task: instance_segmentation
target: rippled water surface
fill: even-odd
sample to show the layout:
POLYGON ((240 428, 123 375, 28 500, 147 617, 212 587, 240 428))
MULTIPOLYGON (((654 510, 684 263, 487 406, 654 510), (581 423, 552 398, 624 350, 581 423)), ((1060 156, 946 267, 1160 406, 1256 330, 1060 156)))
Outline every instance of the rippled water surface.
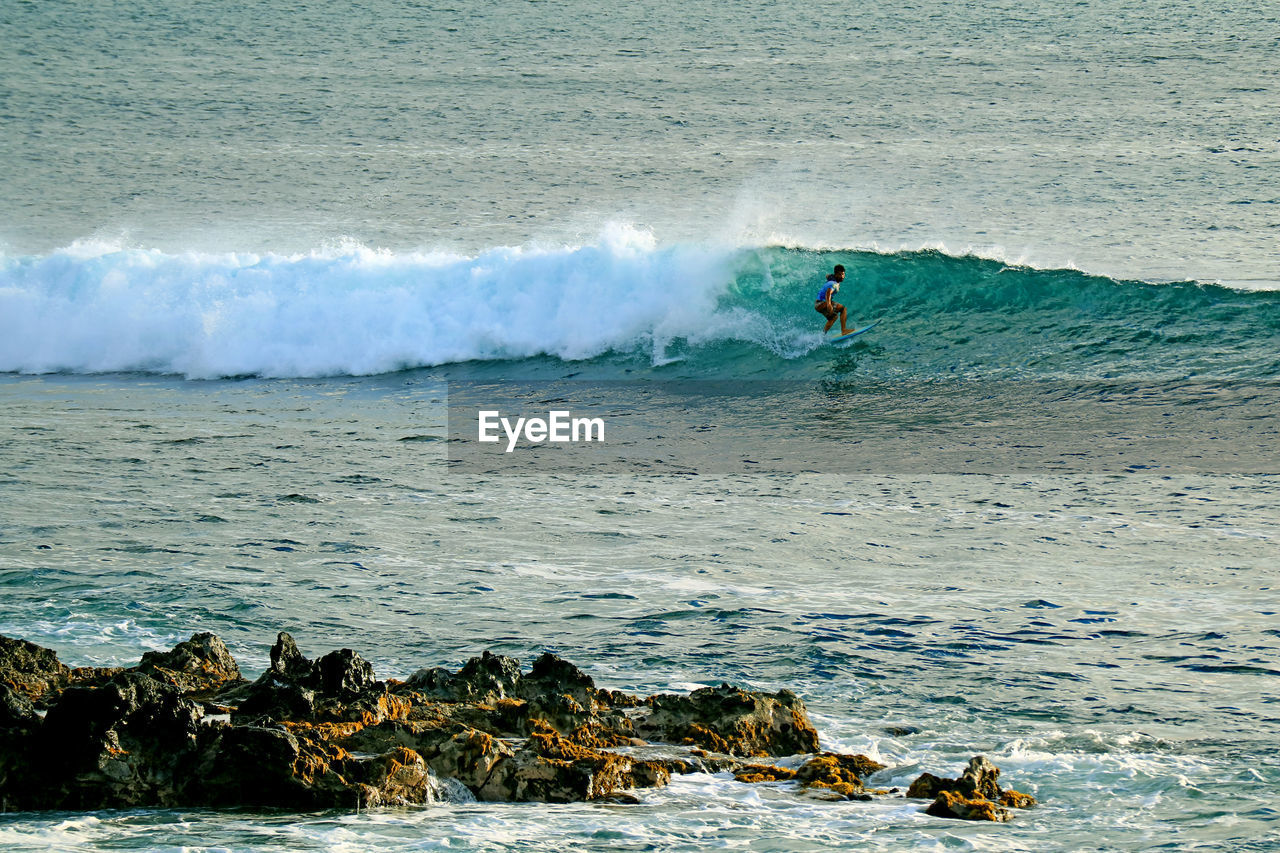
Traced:
MULTIPOLYGON (((5 378, 5 402, 2 632, 53 647, 71 664, 127 663, 203 629, 222 635, 249 673, 262 670, 275 630, 291 630, 309 656, 343 645, 359 649, 383 676, 404 676, 421 665, 457 665, 486 647, 527 660, 548 648, 580 664, 604 686, 646 693, 725 681, 802 694, 828 748, 867 753, 890 765, 875 781, 902 786, 924 770, 954 774, 971 754, 989 754, 1012 786, 1035 793, 1045 805, 999 828, 941 824, 905 800, 837 805, 802 803, 777 786, 750 788, 719 777, 684 777, 636 807, 440 805, 421 810, 302 817, 172 812, 8 817, 0 827, 14 850, 61 846, 312 848, 619 849, 730 847, 758 850, 819 849, 850 840, 879 849, 934 845, 1026 850, 1202 844, 1235 848, 1276 836, 1277 636, 1275 477, 1264 472, 1211 474, 1169 458, 1163 468, 1016 469, 1030 448, 1004 450, 1009 470, 945 471, 893 459, 842 471, 836 454, 813 470, 678 475, 594 468, 488 474, 452 470, 446 450, 445 377, 416 373, 361 380, 194 382, 139 377, 5 378)), ((909 440, 927 457, 940 425, 922 419, 909 440)), ((879 428, 854 412, 845 423, 850 440, 879 428)), ((921 401, 898 398, 899 419, 921 401)))
POLYGON ((923 771, 953 776, 979 752, 1043 804, 1000 827, 937 821, 903 798, 831 805, 797 799, 785 785, 743 786, 721 776, 682 776, 634 806, 441 803, 418 809, 309 814, 161 811, 0 815, 3 850, 901 850, 1280 849, 1278 525, 1280 326, 1280 87, 1274 2, 1022 2, 714 3, 707 0, 303 3, 218 0, 81 4, 11 0, 0 10, 0 632, 50 646, 69 664, 128 664, 206 629, 224 638, 250 676, 262 670, 277 630, 290 630, 308 656, 352 646, 388 677, 494 650, 526 660, 552 649, 608 687, 646 693, 724 682, 801 694, 828 748, 869 754, 890 767, 871 781, 901 787, 923 771), (478 407, 500 402, 526 413, 567 400, 606 413, 613 442, 597 453, 482 455, 459 441, 478 407), (811 298, 837 262, 852 320, 884 322, 847 349, 827 345, 811 298))

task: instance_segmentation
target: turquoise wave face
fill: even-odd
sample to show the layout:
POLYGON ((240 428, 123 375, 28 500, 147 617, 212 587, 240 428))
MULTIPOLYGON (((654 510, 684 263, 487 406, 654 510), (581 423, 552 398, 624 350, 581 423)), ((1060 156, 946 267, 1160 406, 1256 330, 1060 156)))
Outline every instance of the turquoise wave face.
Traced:
POLYGON ((718 303, 718 315, 742 316, 741 339, 667 349, 667 358, 683 357, 685 373, 741 371, 750 374, 854 373, 879 379, 1002 378, 1109 379, 1126 378, 1232 378, 1258 380, 1274 378, 1280 369, 1275 347, 1280 335, 1280 292, 1235 290, 1199 282, 1151 283, 1118 280, 1071 270, 1040 270, 972 257, 954 257, 935 251, 882 253, 763 248, 740 253, 732 285, 718 303), (818 335, 825 321, 811 308, 819 286, 836 263, 847 267, 847 277, 835 300, 848 308, 850 326, 881 320, 874 330, 842 347, 818 335))
POLYGON ((887 381, 962 378, 1155 378, 1272 379, 1279 373, 1280 294, 1187 282, 1156 284, 1112 279, 1070 270, 1040 270, 936 252, 823 251, 780 247, 657 246, 646 234, 622 231, 580 248, 500 248, 473 256, 350 249, 294 255, 168 253, 131 250, 68 250, 43 256, 0 257, 0 372, 149 372, 204 378, 235 376, 298 377, 376 374, 447 365, 452 372, 512 378, 557 376, 695 378, 801 378, 836 375, 887 381), (876 330, 845 345, 834 345, 813 305, 819 287, 837 262, 849 271, 837 301, 846 306, 853 326, 880 319, 876 330))

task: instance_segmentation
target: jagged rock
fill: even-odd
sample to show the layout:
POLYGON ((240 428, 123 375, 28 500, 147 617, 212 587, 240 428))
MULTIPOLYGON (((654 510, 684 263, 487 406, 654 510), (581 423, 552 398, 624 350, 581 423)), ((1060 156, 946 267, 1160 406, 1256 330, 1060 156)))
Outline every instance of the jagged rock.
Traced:
POLYGON ((192 787, 198 796, 196 801, 222 807, 246 806, 294 808, 306 808, 313 804, 311 793, 297 776, 295 768, 301 756, 301 749, 297 737, 283 727, 275 726, 236 725, 222 728, 217 734, 216 742, 204 752, 197 770, 199 782, 192 787))
POLYGON ((976 756, 971 759, 959 778, 945 779, 925 772, 908 787, 906 796, 912 798, 931 798, 935 801, 926 809, 927 813, 938 816, 974 820, 1008 821, 1011 817, 1009 812, 997 804, 1017 808, 1030 808, 1036 804, 1035 797, 1012 790, 1003 791, 997 783, 1001 771, 983 756, 976 756))
POLYGON ((790 691, 768 694, 744 691, 727 685, 696 690, 687 696, 662 694, 651 697, 648 702, 651 712, 637 722, 637 731, 642 738, 697 745, 707 749, 734 755, 755 756, 786 755, 817 752, 818 735, 809 721, 804 704, 790 691))
POLYGON ((942 778, 926 772, 921 774, 909 787, 906 796, 912 798, 930 799, 935 797, 942 791, 951 789, 955 784, 956 780, 942 778))
POLYGON ((1036 799, 1032 796, 1012 789, 1003 789, 1000 794, 999 801, 1002 805, 1012 808, 1019 809, 1026 809, 1034 807, 1037 803, 1036 799))
POLYGON ((747 764, 735 770, 734 777, 736 781, 752 784, 765 782, 788 781, 796 779, 796 771, 790 769, 769 765, 747 764))
POLYGON ((851 799, 864 797, 863 778, 886 767, 864 755, 850 755, 830 753, 822 753, 807 760, 799 769, 795 770, 768 765, 749 764, 735 770, 735 780, 752 783, 796 780, 806 793, 821 799, 851 799))
MULTIPOLYGON (((8 791, 9 786, 23 785, 29 772, 31 732, 38 726, 40 720, 30 699, 22 693, 0 683, 0 792, 8 791)), ((0 801, 8 810, 7 799, 0 801)))
POLYGON ((28 641, 0 636, 0 684, 20 693, 33 701, 41 699, 46 693, 55 692, 68 684, 70 677, 70 669, 59 661, 56 653, 28 641))
POLYGON ((995 801, 999 799, 1001 791, 997 781, 1001 771, 983 756, 976 756, 971 759, 959 778, 953 779, 945 779, 926 773, 917 778, 908 789, 907 796, 915 798, 932 798, 944 791, 953 791, 969 798, 982 798, 995 801))
POLYGON ((35 723, 38 719, 33 703, 26 695, 0 682, 0 729, 23 729, 35 723))
POLYGON ((185 693, 207 695, 243 681, 238 665, 221 639, 211 633, 198 633, 168 652, 149 652, 143 655, 137 670, 160 682, 170 684, 185 693))
POLYGON ((31 792, 37 808, 112 808, 142 806, 173 806, 183 802, 182 789, 190 777, 189 768, 196 758, 204 709, 172 688, 138 672, 125 671, 99 687, 69 687, 48 712, 39 733, 39 744, 33 752, 33 775, 45 784, 31 792))
POLYGON ((420 691, 430 698, 454 702, 492 703, 518 695, 517 689, 521 676, 519 660, 484 651, 481 656, 472 658, 455 674, 439 667, 419 670, 406 680, 406 685, 412 689, 420 691))
POLYGON ((979 797, 992 800, 998 799, 1000 795, 1000 789, 997 782, 1001 771, 983 756, 974 756, 969 762, 956 784, 955 790, 968 797, 979 797))
POLYGON ((935 800, 926 810, 927 814, 939 817, 978 821, 1007 822, 1012 816, 1008 810, 995 804, 988 800, 979 798, 971 799, 955 791, 941 791, 935 800))
POLYGON ((313 673, 319 693, 332 696, 353 696, 370 687, 375 683, 373 667, 359 655, 350 649, 341 649, 327 654, 315 662, 313 673))
POLYGON ((830 753, 823 753, 808 760, 796 773, 796 779, 807 788, 824 788, 829 789, 842 796, 849 798, 862 793, 863 778, 887 766, 875 761, 864 755, 846 755, 830 753))
POLYGON ((548 725, 539 727, 516 753, 497 762, 485 785, 475 792, 479 799, 510 801, 569 802, 604 799, 641 784, 666 784, 670 774, 659 765, 615 753, 595 750, 578 745, 562 737, 548 725))
POLYGON ((425 697, 445 701, 456 701, 456 692, 454 688, 454 675, 448 670, 441 667, 433 667, 420 669, 411 674, 404 682, 405 687, 411 690, 421 692, 425 697))
POLYGON ((315 714, 316 692, 295 682, 285 680, 272 670, 268 670, 250 686, 245 697, 231 713, 231 722, 236 725, 264 720, 309 719, 315 714))
POLYGON ((708 752, 697 748, 681 747, 674 747, 663 745, 651 746, 629 752, 640 755, 666 769, 670 775, 701 773, 713 774, 723 772, 735 772, 744 766, 740 759, 722 753, 708 752))
MULTIPOLYGON (((313 662, 304 657, 289 634, 281 632, 271 651, 271 666, 256 681, 237 692, 239 704, 232 716, 233 723, 265 720, 308 719, 322 713, 339 719, 348 714, 347 702, 364 699, 362 707, 352 712, 361 715, 371 709, 377 698, 364 696, 376 683, 372 666, 350 648, 333 651, 313 662)), ((228 694, 219 694, 219 700, 229 699, 228 694)))
MULTIPOLYGON (((817 738, 802 702, 788 691, 765 695, 724 685, 679 696, 638 697, 597 689, 589 675, 555 655, 543 654, 524 675, 516 660, 486 652, 453 673, 440 668, 420 670, 405 682, 376 682, 372 665, 347 648, 309 661, 287 633, 279 633, 271 650, 271 665, 255 682, 247 683, 219 638, 200 633, 168 652, 150 652, 135 669, 66 669, 51 651, 20 641, 0 641, 0 802, 10 809, 236 806, 311 809, 425 803, 444 795, 485 800, 562 802, 579 801, 637 802, 633 789, 666 785, 672 773, 735 771, 742 781, 795 779, 808 795, 838 799, 867 798, 861 780, 881 766, 867 757, 816 753, 817 738), (796 771, 742 764, 741 755, 811 755, 796 771), (213 712, 192 697, 215 702, 213 712)), ((950 813, 999 817, 1003 807, 1035 800, 994 785, 1000 771, 978 757, 957 781, 922 777, 912 791, 930 791, 950 813)))
POLYGON ((270 652, 270 670, 284 680, 297 683, 304 683, 311 679, 314 664, 302 655, 291 635, 281 631, 277 636, 277 640, 270 652))
POLYGON ((500 763, 512 757, 515 751, 507 742, 475 729, 469 729, 458 732, 440 744, 433 752, 424 756, 439 775, 456 779, 468 788, 478 799, 499 800, 510 793, 510 787, 502 783, 501 778, 494 779, 495 770, 500 763))
POLYGON ((551 653, 545 653, 533 661, 530 673, 519 678, 517 692, 520 697, 530 701, 552 696, 568 696, 584 709, 591 710, 595 702, 595 685, 593 679, 572 664, 551 653))
MULTIPOLYGON (((569 733, 589 724, 595 719, 593 714, 570 695, 562 693, 555 693, 542 696, 535 696, 527 702, 527 713, 529 717, 546 721, 560 733, 569 733)), ((624 722, 630 730, 629 721, 624 722)))
POLYGON ((362 805, 368 807, 388 805, 406 805, 430 802, 439 799, 439 786, 422 756, 414 750, 399 746, 368 763, 368 775, 360 790, 362 805))

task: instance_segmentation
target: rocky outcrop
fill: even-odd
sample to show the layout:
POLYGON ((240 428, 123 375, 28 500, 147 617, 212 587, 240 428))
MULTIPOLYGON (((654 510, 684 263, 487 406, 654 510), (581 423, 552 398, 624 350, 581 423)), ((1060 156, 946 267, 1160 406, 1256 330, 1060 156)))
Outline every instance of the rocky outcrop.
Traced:
POLYGON ((694 745, 713 751, 742 756, 786 755, 816 752, 818 747, 818 735, 810 722, 803 702, 789 691, 767 694, 741 690, 726 684, 718 687, 695 690, 687 696, 661 694, 649 698, 646 703, 648 713, 640 718, 636 728, 641 737, 669 742, 694 745))
MULTIPOLYGON (((249 683, 220 639, 200 633, 167 652, 147 652, 137 667, 71 670, 48 649, 0 637, 0 799, 8 809, 77 809, 163 807, 351 808, 424 803, 460 795, 484 801, 636 801, 632 790, 665 785, 673 773, 734 771, 741 781, 792 780, 803 794, 828 799, 870 799, 863 779, 884 767, 864 756, 817 753, 818 738, 801 700, 786 690, 771 694, 724 686, 644 698, 597 688, 590 676, 554 654, 543 654, 524 672, 517 660, 485 652, 457 669, 423 668, 404 681, 378 680, 371 664, 351 649, 338 649, 311 661, 289 635, 281 632, 270 652, 270 667, 249 683), (742 757, 806 756, 794 771, 767 764, 745 765, 742 757)), ((956 798, 1007 794, 986 784, 999 772, 986 765, 959 780, 939 780, 938 798, 951 791, 956 798)))
POLYGON ((24 640, 0 636, 0 684, 34 702, 48 693, 58 691, 70 682, 70 668, 61 663, 54 652, 24 640))
POLYGON ((211 633, 199 633, 167 652, 149 652, 144 654, 136 670, 185 693, 205 696, 244 681, 237 664, 222 640, 211 633))
MULTIPOLYGON (((735 780, 751 783, 795 780, 803 793, 823 799, 872 799, 871 793, 864 786, 864 778, 887 767, 864 755, 852 755, 829 753, 821 753, 810 758, 795 770, 769 765, 750 764, 740 768, 735 773, 735 780)), ((887 794, 886 790, 875 793, 887 794)))
POLYGON ((959 778, 945 779, 925 772, 911 784, 907 792, 906 797, 932 799, 933 803, 926 809, 927 813, 935 816, 961 819, 1003 822, 1012 819, 1008 808, 1026 809, 1036 805, 1035 797, 1010 789, 1001 789, 997 782, 1001 771, 983 756, 974 756, 959 778))

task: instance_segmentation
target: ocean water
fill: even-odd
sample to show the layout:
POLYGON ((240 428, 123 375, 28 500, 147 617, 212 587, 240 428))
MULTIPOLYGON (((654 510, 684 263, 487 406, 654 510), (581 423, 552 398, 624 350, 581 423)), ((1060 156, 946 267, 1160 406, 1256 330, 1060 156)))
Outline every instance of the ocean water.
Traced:
POLYGON ((1267 3, 634 3, 616 9, 570 0, 536 2, 63 4, 0 3, 0 632, 50 646, 69 664, 127 664, 206 629, 222 636, 250 676, 264 669, 276 630, 290 630, 308 656, 352 646, 386 678, 493 650, 525 659, 552 649, 608 687, 646 694, 725 682, 801 694, 828 749, 865 753, 890 766, 871 781, 901 787, 924 771, 950 776, 980 753, 1043 804, 1004 825, 966 825, 923 816, 919 801, 815 804, 779 785, 743 786, 723 776, 682 776, 634 806, 437 803, 425 808, 303 814, 178 810, 0 815, 4 850, 908 850, 1270 850, 1280 847, 1279 564, 1280 450, 1280 71, 1272 61, 1280 18, 1267 3), (554 405, 603 417, 609 440, 599 446, 493 448, 470 441, 478 409, 537 415, 554 405), (825 342, 810 300, 834 263, 850 271, 838 299, 876 329, 846 347, 825 342))

